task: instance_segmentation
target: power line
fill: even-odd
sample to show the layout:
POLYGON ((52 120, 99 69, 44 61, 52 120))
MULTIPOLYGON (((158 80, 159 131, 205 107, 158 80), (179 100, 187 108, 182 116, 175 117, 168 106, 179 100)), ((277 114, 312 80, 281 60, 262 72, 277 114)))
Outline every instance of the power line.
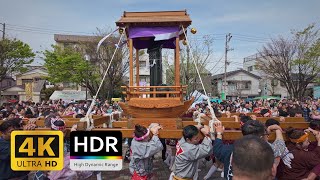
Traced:
POLYGON ((233 40, 240 41, 250 42, 261 43, 268 43, 268 41, 255 40, 249 39, 236 38, 233 40))
POLYGON ((238 37, 251 38, 264 40, 268 40, 271 38, 267 37, 256 36, 248 35, 234 33, 235 37, 236 37, 240 36, 238 37))
POLYGON ((17 29, 30 30, 34 30, 44 32, 54 32, 67 33, 84 34, 91 34, 93 33, 84 32, 80 32, 68 30, 56 29, 45 28, 32 26, 17 25, 11 24, 7 24, 13 28, 17 29))
POLYGON ((36 31, 32 31, 28 30, 17 29, 7 28, 8 30, 22 32, 33 33, 40 34, 51 35, 54 33, 48 33, 36 31))

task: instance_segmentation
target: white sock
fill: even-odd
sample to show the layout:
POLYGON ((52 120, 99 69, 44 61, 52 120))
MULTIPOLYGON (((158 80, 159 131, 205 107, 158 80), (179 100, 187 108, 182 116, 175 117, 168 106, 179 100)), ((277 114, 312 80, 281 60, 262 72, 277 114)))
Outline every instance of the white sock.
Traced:
POLYGON ((96 175, 97 179, 98 180, 102 180, 102 173, 100 172, 96 175))
POLYGON ((204 178, 205 180, 210 178, 217 169, 214 165, 212 165, 207 174, 204 178))
POLYGON ((174 173, 172 172, 169 177, 169 180, 173 180, 174 173))

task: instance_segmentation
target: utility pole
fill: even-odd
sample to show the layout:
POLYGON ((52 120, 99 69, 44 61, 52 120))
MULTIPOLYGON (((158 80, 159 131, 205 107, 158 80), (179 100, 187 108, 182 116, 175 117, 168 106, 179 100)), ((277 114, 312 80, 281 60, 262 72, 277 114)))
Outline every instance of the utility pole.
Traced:
POLYGON ((2 31, 2 39, 3 41, 5 38, 5 23, 0 23, 3 27, 3 29, 1 30, 0 31, 2 31))
POLYGON ((225 66, 224 79, 223 88, 222 99, 226 99, 226 86, 227 88, 226 81, 227 65, 228 65, 227 56, 228 51, 232 50, 233 49, 229 49, 229 45, 228 43, 230 42, 231 38, 232 38, 231 33, 229 33, 226 35, 225 48, 225 66))

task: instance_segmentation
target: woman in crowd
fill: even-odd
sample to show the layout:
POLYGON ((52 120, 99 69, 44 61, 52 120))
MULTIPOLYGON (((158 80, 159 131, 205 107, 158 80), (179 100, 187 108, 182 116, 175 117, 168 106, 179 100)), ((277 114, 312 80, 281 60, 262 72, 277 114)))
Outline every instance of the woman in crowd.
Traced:
POLYGON ((134 137, 131 143, 131 160, 129 166, 130 171, 132 175, 132 180, 148 180, 156 178, 154 177, 152 172, 153 168, 153 159, 152 157, 163 149, 163 145, 158 137, 159 129, 160 131, 161 127, 159 124, 151 124, 149 128, 144 127, 139 125, 135 125, 134 137))

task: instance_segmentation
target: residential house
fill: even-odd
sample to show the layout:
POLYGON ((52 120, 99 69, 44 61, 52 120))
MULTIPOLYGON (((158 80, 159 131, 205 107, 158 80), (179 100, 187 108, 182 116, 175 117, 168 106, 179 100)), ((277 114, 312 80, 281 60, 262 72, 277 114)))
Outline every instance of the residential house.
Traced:
POLYGON ((40 66, 34 67, 36 66, 27 66, 28 70, 27 72, 16 75, 16 84, 12 86, 5 88, 1 91, 2 98, 2 102, 6 102, 15 100, 16 101, 29 101, 40 102, 41 100, 41 91, 44 87, 46 82, 47 81, 43 78, 48 75, 47 71, 42 67, 40 66))
POLYGON ((16 97, 17 99, 17 94, 13 93, 6 92, 5 95, 3 91, 6 89, 11 88, 9 87, 15 86, 16 82, 12 77, 6 76, 0 83, 0 92, 1 90, 0 95, 1 95, 0 98, 0 104, 4 103, 5 102, 15 101, 16 97))
POLYGON ((243 69, 248 71, 248 72, 252 73, 261 77, 261 79, 259 89, 261 89, 261 95, 269 95, 283 97, 288 97, 288 92, 284 85, 284 84, 277 80, 267 76, 263 71, 257 69, 255 66, 256 63, 258 58, 259 58, 259 54, 255 54, 244 58, 243 69))
MULTIPOLYGON (((261 78, 261 77, 245 70, 241 69, 239 70, 231 71, 226 73, 226 90, 225 94, 227 99, 231 99, 233 100, 239 97, 242 98, 250 98, 258 96, 262 95, 261 94, 261 90, 259 90, 259 86, 261 78)), ((219 74, 212 76, 212 81, 213 87, 216 87, 215 91, 219 93, 220 95, 223 91, 224 87, 223 88, 224 80, 224 73, 220 74, 219 74)))

